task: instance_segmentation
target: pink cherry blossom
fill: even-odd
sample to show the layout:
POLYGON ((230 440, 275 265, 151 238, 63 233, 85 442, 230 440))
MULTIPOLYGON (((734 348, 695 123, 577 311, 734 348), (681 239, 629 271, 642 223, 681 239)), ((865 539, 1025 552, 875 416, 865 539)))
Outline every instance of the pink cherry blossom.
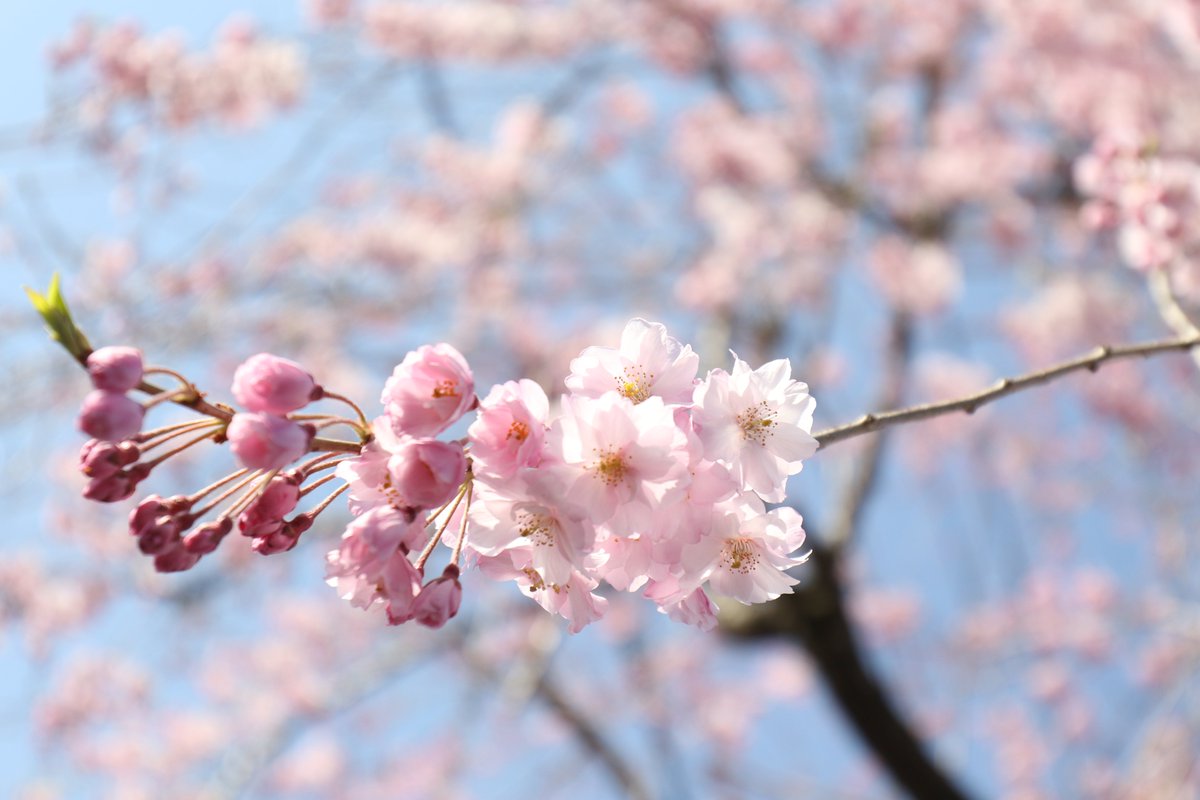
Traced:
POLYGON ((451 499, 465 478, 467 464, 462 445, 456 442, 447 442, 431 439, 402 439, 390 455, 386 464, 392 487, 405 506, 415 509, 434 508, 451 499))
POLYGON ((250 469, 277 470, 295 461, 307 452, 315 432, 311 426, 302 425, 287 418, 265 413, 238 413, 230 421, 226 433, 232 451, 242 465, 250 469))
POLYGON ((697 627, 704 631, 712 631, 717 625, 717 613, 720 609, 703 590, 698 588, 693 591, 683 599, 666 606, 659 608, 673 620, 697 627))
POLYGON ((477 417, 467 432, 476 473, 489 473, 501 478, 511 478, 521 467, 536 467, 541 461, 549 412, 549 402, 542 388, 531 380, 523 379, 494 386, 481 403, 477 417))
POLYGON ((421 585, 420 575, 409 562, 407 553, 424 545, 425 527, 422 521, 414 523, 392 508, 379 507, 366 512, 352 521, 343 534, 339 547, 327 554, 326 582, 336 589, 339 596, 358 608, 368 608, 378 600, 394 605, 394 618, 403 617, 421 585))
POLYGON ((425 345, 407 354, 385 385, 381 399, 396 434, 417 437, 435 436, 462 416, 475 402, 473 377, 470 368, 461 354, 449 344, 442 343, 435 345, 425 345))
POLYGON ((804 534, 801 517, 792 509, 785 507, 764 513, 760 502, 751 496, 741 498, 741 503, 724 505, 726 513, 714 520, 712 531, 698 543, 685 549, 683 562, 688 572, 697 580, 706 580, 716 594, 729 596, 745 604, 765 602, 791 592, 798 581, 784 571, 804 562, 808 556, 794 558, 789 556, 803 544, 804 534))
POLYGON ((573 394, 586 397, 597 397, 614 390, 636 404, 655 394, 667 403, 687 403, 691 400, 700 358, 689 348, 667 334, 665 326, 640 319, 630 320, 622 334, 620 348, 588 347, 571 364, 571 372, 565 384, 573 394))
POLYGON ((653 513, 664 504, 678 500, 690 477, 687 471, 686 437, 675 423, 672 410, 664 405, 662 398, 653 395, 636 405, 614 390, 598 398, 563 397, 563 416, 552 425, 548 448, 561 462, 569 499, 585 509, 595 523, 604 523, 621 514, 614 524, 635 529, 652 522, 653 513))
POLYGON ((582 559, 592 548, 596 532, 581 510, 562 499, 561 487, 547 475, 531 475, 525 480, 511 480, 493 487, 483 478, 475 479, 474 488, 476 494, 471 510, 471 526, 467 547, 485 556, 494 556, 506 550, 517 548, 527 549, 530 566, 548 583, 567 583, 572 571, 583 567, 582 559))
POLYGON ((300 409, 316 398, 319 393, 315 380, 302 366, 293 361, 266 353, 260 353, 244 361, 235 371, 232 390, 237 401, 249 411, 281 415, 300 409))
POLYGON ((96 439, 108 442, 118 442, 133 436, 140 430, 144 414, 144 410, 141 404, 121 393, 98 389, 89 393, 84 399, 78 419, 78 426, 81 431, 96 439))
POLYGON ((770 503, 784 500, 786 478, 802 470, 802 461, 816 452, 817 444, 810 434, 815 404, 804 383, 792 380, 790 361, 781 358, 754 370, 736 356, 733 371, 713 370, 696 389, 693 418, 707 458, 723 460, 744 483, 770 503))
POLYGON ((87 368, 93 384, 96 389, 120 393, 131 391, 141 383, 143 372, 143 357, 141 351, 135 348, 122 346, 107 346, 94 351, 87 357, 87 368))

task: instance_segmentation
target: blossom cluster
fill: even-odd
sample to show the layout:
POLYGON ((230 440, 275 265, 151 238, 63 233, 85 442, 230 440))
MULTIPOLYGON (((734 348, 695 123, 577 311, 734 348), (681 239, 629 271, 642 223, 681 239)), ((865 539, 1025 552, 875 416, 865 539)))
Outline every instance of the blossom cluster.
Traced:
POLYGON ((304 89, 305 72, 301 54, 292 43, 264 38, 248 20, 238 18, 221 27, 210 52, 189 52, 181 36, 173 33, 146 35, 135 24, 125 23, 100 27, 86 21, 78 23, 66 38, 52 46, 49 55, 55 67, 61 70, 79 66, 87 69, 83 96, 79 104, 82 121, 90 128, 100 128, 113 121, 125 107, 144 107, 156 121, 172 129, 182 129, 215 120, 228 125, 251 126, 294 105, 304 89))
POLYGON ((785 359, 753 369, 735 356, 731 370, 713 369, 700 380, 698 355, 659 325, 636 318, 626 326, 618 348, 590 346, 571 362, 565 393, 554 406, 540 385, 526 378, 496 385, 480 400, 468 362, 450 344, 425 345, 407 354, 383 387, 383 413, 369 424, 356 404, 323 388, 300 364, 263 352, 238 367, 231 391, 243 410, 203 404, 201 393, 182 376, 163 368, 145 368, 138 350, 112 347, 94 351, 87 361, 96 388, 81 410, 80 427, 94 438, 83 447, 81 469, 91 480, 84 496, 108 502, 126 499, 156 465, 203 442, 228 443, 241 468, 193 494, 143 499, 130 515, 130 532, 159 571, 184 571, 215 550, 235 527, 263 556, 290 551, 335 497, 346 491, 352 520, 327 558, 327 581, 342 598, 363 609, 382 605, 390 625, 411 621, 438 628, 457 613, 462 598, 461 568, 472 565, 493 579, 514 581, 546 610, 564 617, 575 632, 604 614, 603 588, 641 593, 672 618, 709 629, 717 622, 711 592, 749 605, 790 593, 805 536, 800 516, 790 507, 766 508, 785 499, 786 481, 818 447, 810 433, 814 402, 785 359), (190 406, 211 418, 140 431, 145 410, 168 400, 190 406), (358 420, 325 413, 297 413, 326 398, 351 404, 358 420), (344 483, 307 512, 293 514, 308 493, 334 480, 344 483), (425 566, 440 544, 452 551, 440 576, 426 581, 425 566), (142 378, 158 371, 182 381, 183 387, 159 391, 142 378), (351 427, 359 441, 317 439, 321 428, 351 427), (465 436, 448 439, 446 432, 474 411, 465 436), (143 404, 127 396, 134 389, 155 393, 143 404), (186 438, 159 455, 153 449, 186 438))
POLYGON ((554 412, 542 387, 527 379, 496 385, 481 399, 465 440, 471 466, 468 471, 462 443, 425 438, 445 430, 473 406, 471 372, 462 357, 446 344, 415 350, 396 370, 383 392, 384 415, 374 422, 375 438, 360 455, 337 468, 350 487, 351 511, 358 515, 329 559, 329 579, 342 596, 363 607, 382 602, 392 623, 432 610, 420 607, 420 573, 429 552, 428 525, 443 512, 447 518, 436 535, 453 546, 454 587, 460 553, 493 579, 512 580, 547 610, 565 617, 574 632, 603 615, 607 602, 597 591, 602 581, 617 590, 640 591, 671 617, 707 628, 714 626, 716 609, 705 587, 745 603, 764 602, 789 591, 796 581, 785 571, 804 560, 793 556, 805 539, 799 515, 788 507, 768 511, 764 503, 784 500, 786 480, 817 447, 810 431, 814 404, 804 384, 791 379, 790 363, 780 359, 755 370, 737 358, 731 371, 716 369, 698 382, 698 355, 668 335, 663 326, 635 319, 626 326, 619 348, 589 347, 572 362, 565 393, 554 412), (426 510, 448 502, 450 507, 426 517, 426 510), (424 548, 412 564, 406 554, 424 548))
POLYGON ((1098 140, 1091 151, 1074 163, 1075 184, 1089 199, 1083 210, 1085 223, 1094 229, 1115 231, 1121 254, 1131 267, 1143 271, 1170 269, 1178 289, 1192 298, 1200 296, 1200 280, 1190 263, 1200 248, 1200 230, 1190 223, 1200 206, 1200 165, 1191 159, 1155 154, 1148 149, 1109 137, 1098 140))

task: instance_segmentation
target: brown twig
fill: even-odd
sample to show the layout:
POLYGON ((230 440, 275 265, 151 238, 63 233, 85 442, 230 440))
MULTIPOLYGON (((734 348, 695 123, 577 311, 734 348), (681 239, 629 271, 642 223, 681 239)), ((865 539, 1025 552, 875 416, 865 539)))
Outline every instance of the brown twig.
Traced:
POLYGON ((1200 333, 1183 337, 1130 345, 1098 347, 1088 354, 1039 371, 1016 377, 1002 379, 986 390, 953 400, 924 404, 886 412, 866 414, 853 422, 820 431, 814 435, 821 449, 842 441, 889 427, 958 412, 973 414, 978 408, 1012 394, 1047 383, 1074 372, 1096 372, 1106 362, 1150 356, 1170 352, 1188 352, 1200 345, 1200 333))

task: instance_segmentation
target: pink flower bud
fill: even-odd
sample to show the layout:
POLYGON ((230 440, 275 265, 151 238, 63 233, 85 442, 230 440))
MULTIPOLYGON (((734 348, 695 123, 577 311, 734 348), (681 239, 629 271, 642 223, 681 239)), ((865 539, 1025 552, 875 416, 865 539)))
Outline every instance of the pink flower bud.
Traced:
POLYGON ((443 343, 431 346, 427 345, 407 354, 402 363, 398 365, 385 385, 381 400, 397 435, 424 437, 438 434, 472 408, 475 402, 473 376, 467 363, 461 354, 448 344, 443 343))
POLYGON ((293 534, 292 530, 285 524, 276 532, 256 538, 251 545, 253 550, 261 555, 273 555, 289 551, 295 547, 299 537, 293 534))
POLYGON ((405 503, 414 508, 435 508, 450 499, 462 483, 466 472, 466 459, 462 446, 456 442, 447 442, 430 439, 403 439, 388 460, 388 471, 392 481, 392 486, 405 503))
POLYGON ((182 541, 183 548, 194 555, 201 556, 214 552, 224 538, 228 535, 232 528, 232 520, 228 517, 222 517, 217 520, 206 523, 187 534, 182 541))
POLYGON ((439 628, 456 615, 461 604, 462 588, 459 579, 459 568, 452 564, 446 567, 441 577, 425 585, 415 599, 411 609, 411 618, 421 624, 431 628, 439 628))
POLYGON ((235 371, 232 391, 238 402, 250 411, 282 415, 303 407, 321 395, 313 376, 296 362, 266 353, 260 353, 246 360, 235 371))
POLYGON ((155 555, 154 566, 157 571, 165 573, 186 571, 194 566, 200 560, 200 556, 190 552, 180 545, 155 555))
POLYGON ((180 524, 175 518, 167 515, 161 515, 153 523, 142 528, 138 536, 138 547, 141 552, 147 555, 157 555, 174 548, 180 542, 180 524))
POLYGON ((299 481, 294 477, 280 475, 273 478, 261 495, 251 502, 238 518, 238 528, 242 535, 252 537, 263 537, 277 533, 284 525, 284 517, 297 507, 300 497, 299 481))
POLYGON ((90 436, 103 441, 118 442, 136 434, 141 428, 144 410, 141 404, 123 394, 102 390, 94 390, 85 397, 78 418, 78 428, 90 436))
POLYGON ((155 494, 145 497, 130 514, 129 522, 131 536, 140 537, 144 531, 154 524, 157 518, 168 513, 168 508, 161 497, 155 494))
POLYGON ((127 442, 116 444, 95 439, 89 439, 81 449, 79 457, 79 469, 86 476, 92 478, 104 478, 114 474, 123 467, 137 460, 139 453, 137 446, 127 442))
POLYGON ((129 476, 122 471, 102 478, 94 477, 89 480, 82 493, 85 498, 93 501, 106 503, 117 502, 127 499, 136 491, 136 483, 130 480, 129 476))
POLYGON ((135 348, 120 346, 111 346, 98 349, 87 357, 87 370, 96 389, 119 393, 125 393, 137 387, 141 382, 143 375, 143 359, 141 351, 135 348))
POLYGON ((264 413, 236 413, 228 426, 226 434, 235 456, 242 465, 250 469, 271 470, 279 469, 298 459, 307 451, 315 432, 312 426, 301 425, 287 418, 264 413))

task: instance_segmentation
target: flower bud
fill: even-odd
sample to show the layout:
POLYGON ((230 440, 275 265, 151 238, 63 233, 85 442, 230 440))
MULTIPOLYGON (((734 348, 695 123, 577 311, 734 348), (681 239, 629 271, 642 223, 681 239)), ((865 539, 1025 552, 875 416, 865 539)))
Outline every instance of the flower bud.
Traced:
POLYGON ((88 440, 81 449, 79 456, 79 469, 82 474, 91 478, 106 478, 118 472, 123 465, 121 461, 122 455, 118 445, 92 438, 88 440))
POLYGON ((145 530, 154 525, 158 517, 168 514, 168 509, 162 498, 157 494, 145 497, 130 514, 129 520, 130 534, 139 538, 145 530))
POLYGON ((389 459, 387 465, 393 488, 406 504, 414 508, 434 508, 449 500, 461 485, 466 474, 466 459, 462 446, 456 442, 447 442, 430 439, 408 439, 402 441, 389 459))
POLYGON ((251 546, 253 550, 261 555, 272 555, 286 552, 294 548, 298 541, 298 535, 294 535, 287 525, 282 525, 278 531, 267 535, 255 538, 251 546))
POLYGON ((87 369, 95 389, 119 393, 125 393, 137 387, 141 382, 143 375, 143 359, 141 351, 135 348, 122 346, 107 346, 92 352, 87 359, 87 369))
POLYGON ((260 353, 246 360, 235 371, 232 391, 238 402, 251 412, 262 412, 279 415, 283 415, 303 407, 313 400, 318 399, 321 393, 312 375, 296 362, 266 353, 260 353))
POLYGON ((424 586, 414 600, 411 610, 411 617, 419 623, 431 628, 439 628, 456 615, 461 604, 462 588, 459 579, 459 568, 452 564, 446 567, 442 576, 424 586))
POLYGON ((166 573, 186 571, 194 566, 200 560, 200 556, 185 549, 181 544, 154 556, 154 567, 159 572, 166 573))
POLYGON ((131 478, 127 472, 119 472, 102 478, 94 477, 89 480, 82 493, 85 498, 94 501, 108 503, 122 501, 129 498, 136 490, 137 482, 131 478))
POLYGON ((138 536, 138 547, 141 552, 147 555, 157 555, 175 547, 180 542, 180 525, 174 517, 164 515, 158 517, 153 523, 143 528, 138 536))
POLYGON ((211 521, 200 526, 186 535, 182 540, 183 548, 194 555, 201 556, 214 552, 222 541, 231 531, 233 524, 232 518, 222 517, 214 521, 211 521))
POLYGON ((238 519, 238 529, 244 536, 259 537, 268 536, 278 532, 283 526, 285 516, 296 508, 300 498, 299 482, 293 477, 278 475, 272 479, 263 492, 247 506, 238 519))
POLYGON ((284 417, 263 413, 236 413, 228 426, 226 434, 234 455, 243 466, 250 469, 269 470, 279 469, 296 460, 306 453, 315 433, 312 426, 299 424, 284 417))
POLYGON ((421 590, 424 570, 416 568, 401 550, 391 556, 380 576, 380 582, 383 587, 386 601, 386 612, 389 625, 399 625, 412 619, 415 600, 421 590))
POLYGON ((123 394, 102 390, 94 390, 85 397, 78 418, 78 426, 80 430, 96 439, 109 442, 118 442, 134 435, 140 430, 144 413, 142 405, 123 394))

